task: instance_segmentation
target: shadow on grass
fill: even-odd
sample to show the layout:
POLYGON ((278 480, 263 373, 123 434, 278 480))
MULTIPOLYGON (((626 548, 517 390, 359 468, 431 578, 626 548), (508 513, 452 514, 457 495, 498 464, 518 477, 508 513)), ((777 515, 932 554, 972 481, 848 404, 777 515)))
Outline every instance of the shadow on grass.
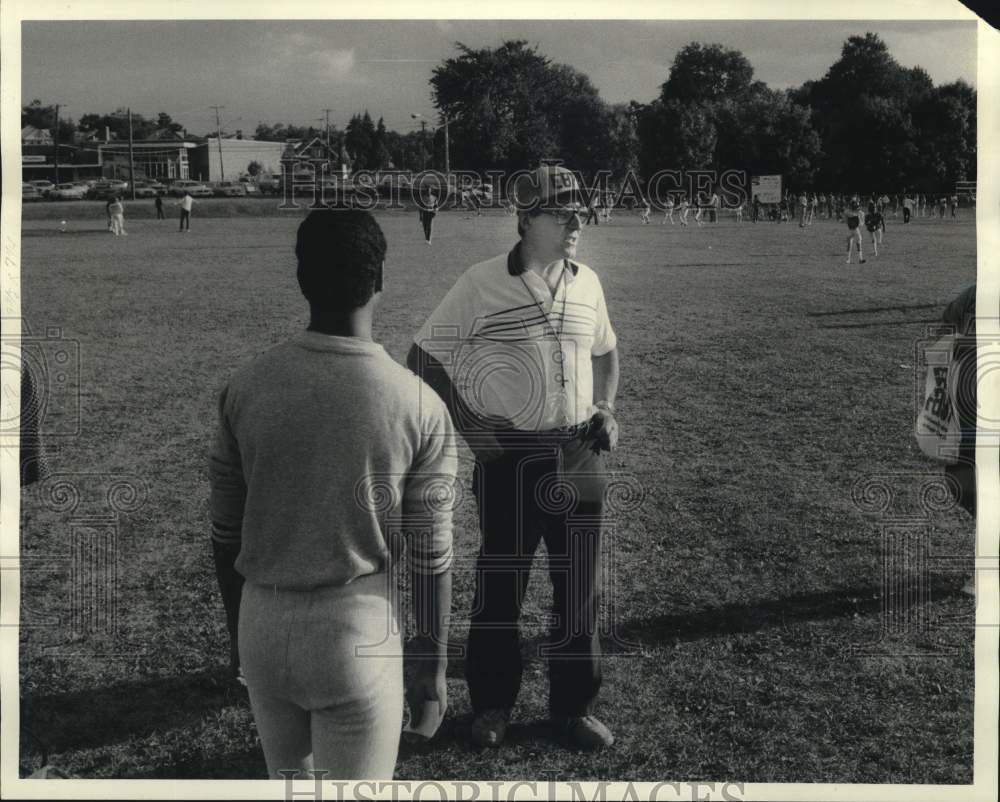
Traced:
MULTIPOLYGON (((153 733, 198 724, 209 712, 248 703, 245 691, 231 680, 226 667, 217 671, 117 685, 72 693, 22 698, 21 722, 41 742, 33 746, 26 741, 22 750, 42 749, 55 753, 116 743, 153 733)), ((623 622, 604 644, 608 654, 629 649, 629 644, 650 644, 673 640, 689 641, 755 631, 807 621, 821 621, 857 615, 879 615, 882 611, 882 588, 876 584, 688 612, 668 614, 623 622)), ((262 765, 262 755, 253 751, 206 762, 195 761, 164 767, 162 776, 244 776, 235 772, 262 765)), ((466 745, 469 720, 446 719, 431 748, 466 745)), ((547 721, 512 724, 509 737, 513 743, 552 739, 547 721)), ((461 678, 464 671, 463 642, 451 642, 448 677, 461 678)), ((962 597, 961 579, 935 586, 933 598, 962 597)), ((541 639, 529 638, 523 644, 526 662, 530 662, 541 639)), ((401 757, 417 753, 426 747, 401 744, 401 757)))
POLYGON ((147 735, 157 730, 161 731, 197 725, 211 712, 235 705, 249 705, 245 691, 229 677, 228 667, 216 671, 131 683, 125 683, 70 693, 34 697, 30 695, 22 697, 20 715, 21 723, 33 736, 35 743, 25 742, 21 747, 57 753, 79 748, 93 748, 147 735))
MULTIPOLYGON (((671 614, 623 622, 618 626, 617 633, 623 642, 642 643, 658 643, 668 640, 692 641, 710 637, 746 633, 807 621, 821 621, 857 615, 864 616, 883 613, 882 586, 869 585, 788 597, 749 604, 733 604, 704 610, 671 614)), ((963 596, 960 579, 936 584, 933 595, 934 599, 963 596)), ((916 605, 913 600, 896 600, 894 610, 897 614, 916 605)), ((614 639, 610 640, 608 652, 616 651, 614 639)))

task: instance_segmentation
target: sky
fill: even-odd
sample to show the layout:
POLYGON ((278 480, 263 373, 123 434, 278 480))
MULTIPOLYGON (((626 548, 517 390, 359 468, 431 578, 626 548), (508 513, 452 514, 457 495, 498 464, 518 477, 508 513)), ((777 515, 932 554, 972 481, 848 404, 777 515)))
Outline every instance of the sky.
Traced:
POLYGON ((22 23, 22 100, 63 104, 63 114, 76 119, 88 112, 106 113, 125 106, 149 118, 164 110, 195 135, 215 130, 214 105, 219 105, 223 132, 251 135, 259 122, 321 125, 328 108, 331 123, 342 129, 353 114, 368 110, 375 120, 383 116, 388 129, 406 132, 420 126, 413 113, 435 120, 428 81, 435 66, 456 55, 456 41, 474 48, 496 47, 508 39, 524 39, 555 62, 568 64, 587 74, 607 102, 651 101, 656 95, 679 48, 693 41, 719 44, 742 51, 754 68, 756 78, 777 89, 823 77, 848 37, 872 31, 880 35, 901 65, 924 67, 937 85, 959 79, 976 84, 976 23, 956 21, 550 21, 528 20, 478 21, 106 21, 22 23))

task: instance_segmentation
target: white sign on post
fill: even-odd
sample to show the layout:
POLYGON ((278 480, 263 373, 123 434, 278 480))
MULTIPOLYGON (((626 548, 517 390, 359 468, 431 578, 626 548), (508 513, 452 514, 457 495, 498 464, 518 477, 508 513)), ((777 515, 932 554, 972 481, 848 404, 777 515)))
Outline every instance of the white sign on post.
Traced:
POLYGON ((754 196, 758 197, 761 203, 779 203, 781 199, 781 175, 766 175, 762 176, 753 176, 751 180, 751 201, 754 196))

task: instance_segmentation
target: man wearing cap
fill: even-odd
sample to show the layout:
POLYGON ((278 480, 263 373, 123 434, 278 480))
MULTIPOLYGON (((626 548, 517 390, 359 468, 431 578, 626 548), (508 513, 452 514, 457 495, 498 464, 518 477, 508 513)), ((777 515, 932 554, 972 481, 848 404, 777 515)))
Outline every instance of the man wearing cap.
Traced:
POLYGON ((514 190, 520 240, 510 252, 472 266, 462 275, 421 328, 408 355, 407 364, 441 396, 475 456, 473 480, 482 537, 465 670, 474 714, 470 737, 479 746, 498 746, 503 740, 519 690, 522 672, 518 621, 535 551, 544 539, 553 591, 554 625, 546 648, 550 685, 549 708, 554 725, 576 748, 597 749, 613 744, 612 732, 592 715, 601 681, 598 627, 600 539, 607 474, 604 455, 616 446, 619 432, 613 411, 619 372, 616 342, 600 281, 592 269, 573 260, 586 210, 575 176, 563 167, 546 166, 520 176, 514 190))

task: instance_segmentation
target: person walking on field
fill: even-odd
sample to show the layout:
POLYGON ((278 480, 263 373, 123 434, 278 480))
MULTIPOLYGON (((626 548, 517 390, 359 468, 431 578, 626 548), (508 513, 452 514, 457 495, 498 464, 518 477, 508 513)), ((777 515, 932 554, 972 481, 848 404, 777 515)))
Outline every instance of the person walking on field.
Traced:
POLYGON ((156 213, 156 220, 165 219, 162 196, 156 195, 154 202, 156 213))
POLYGON ((690 206, 686 195, 682 194, 679 205, 680 211, 680 223, 683 227, 688 225, 687 218, 690 210, 690 206))
POLYGON ((176 205, 180 205, 180 231, 190 231, 190 217, 194 201, 189 192, 185 191, 183 198, 176 205))
POLYGON ((860 228, 862 217, 860 209, 860 204, 857 198, 853 198, 846 213, 846 223, 849 231, 847 239, 847 264, 851 263, 852 250, 856 243, 858 254, 858 258, 860 265, 866 262, 863 255, 862 238, 860 228))
POLYGON ((438 206, 438 199, 436 195, 433 191, 429 191, 426 202, 419 202, 419 215, 425 238, 426 244, 432 245, 432 236, 433 222, 438 206))
POLYGON ((469 737, 479 747, 497 747, 503 742, 522 681, 522 664, 519 619, 536 549, 545 541, 554 613, 547 647, 550 717, 558 732, 577 749, 596 750, 614 743, 611 731, 593 715, 602 678, 598 630, 601 538, 608 473, 605 454, 617 446, 618 430, 614 407, 619 375, 617 343, 599 278, 592 269, 574 260, 586 209, 576 176, 561 166, 545 166, 521 176, 515 187, 519 241, 510 251, 468 268, 418 331, 406 361, 443 398, 476 458, 473 477, 482 541, 476 568, 476 585, 467 650, 466 674, 474 716, 469 737), (563 487, 573 503, 556 507, 548 499, 555 486, 563 487), (524 367, 516 371, 502 369, 512 364, 524 367))
POLYGON ((111 232, 116 236, 128 236, 124 228, 124 208, 121 200, 117 197, 113 197, 108 207, 108 211, 111 219, 111 232))
POLYGON ((372 337, 372 322, 381 294, 386 243, 378 224, 367 210, 313 210, 297 229, 297 280, 310 308, 309 328, 259 356, 234 374, 220 394, 216 432, 210 459, 212 542, 216 570, 270 779, 281 779, 281 770, 314 771, 328 779, 392 779, 401 733, 404 695, 402 645, 399 635, 393 566, 407 547, 417 632, 411 652, 417 665, 406 695, 417 730, 431 737, 447 705, 446 666, 451 587, 452 525, 451 497, 457 465, 453 428, 446 406, 408 370, 394 361, 372 337))

